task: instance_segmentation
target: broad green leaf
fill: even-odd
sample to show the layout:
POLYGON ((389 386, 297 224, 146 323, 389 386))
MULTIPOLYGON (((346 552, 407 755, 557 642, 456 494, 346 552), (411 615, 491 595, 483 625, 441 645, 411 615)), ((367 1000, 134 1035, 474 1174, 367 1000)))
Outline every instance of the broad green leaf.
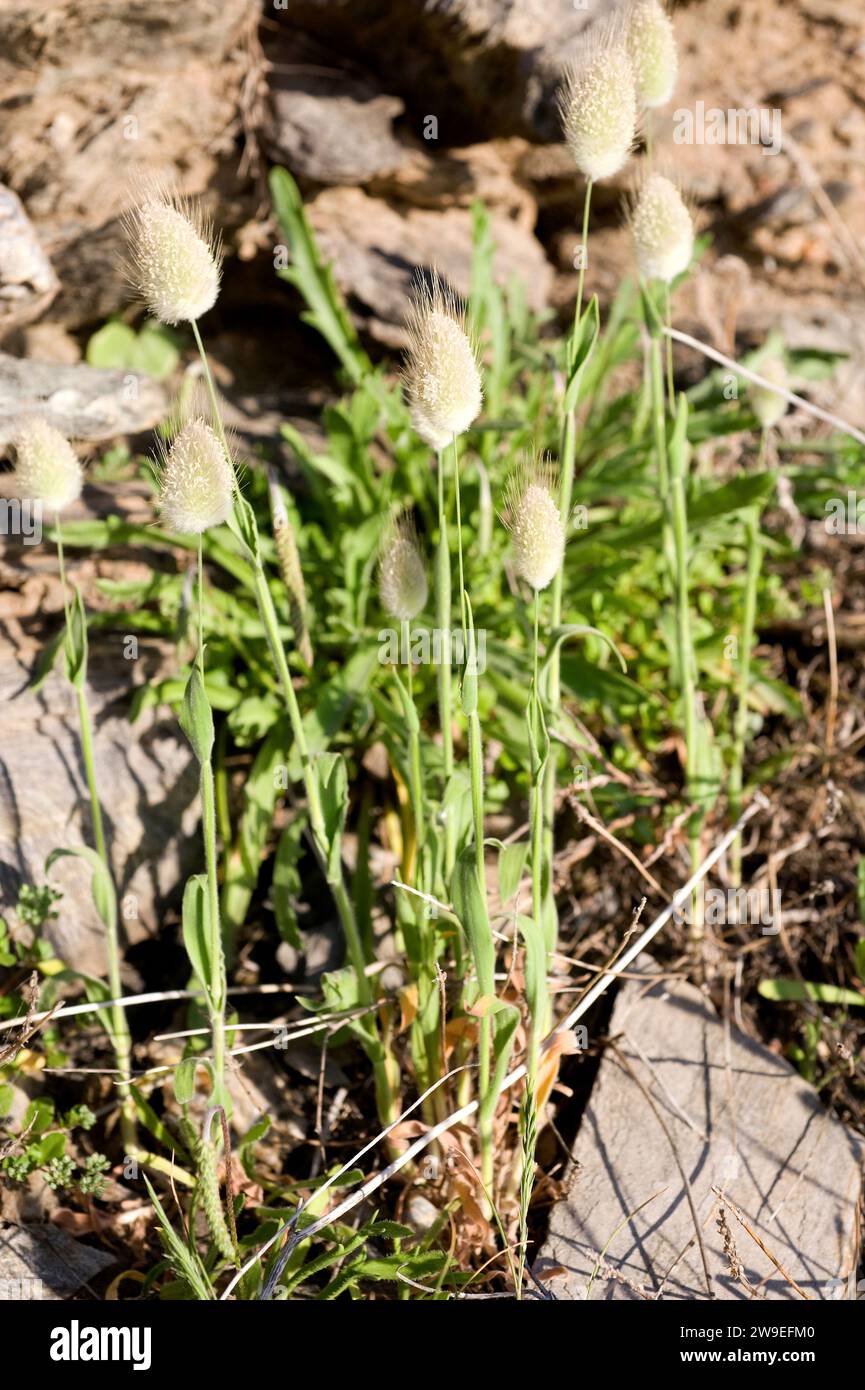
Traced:
POLYGON ((830 1005, 865 1007, 865 996, 853 990, 829 984, 823 984, 793 980, 762 980, 757 989, 762 997, 773 1001, 792 1002, 810 1001, 830 1005))
POLYGON ((489 920, 485 892, 479 880, 474 846, 470 845, 463 849, 457 858, 453 880, 453 895, 455 912, 462 926, 468 940, 478 979, 480 994, 490 1001, 494 998, 495 989, 494 984, 495 950, 489 920))
POLYGON ((114 931, 117 919, 117 906, 114 885, 110 874, 105 864, 96 851, 86 846, 81 846, 75 849, 59 848, 51 852, 46 860, 45 869, 47 875, 53 865, 59 858, 66 857, 81 858, 91 867, 91 893, 94 904, 102 921, 109 930, 114 931))
POLYGON ((214 742, 214 729, 212 713, 199 666, 197 664, 192 667, 187 682, 179 715, 179 722, 193 749, 200 766, 209 762, 214 742))
POLYGON ((184 890, 182 906, 182 935, 185 948, 196 977, 209 999, 212 976, 210 914, 206 875, 199 874, 191 877, 187 882, 184 890))

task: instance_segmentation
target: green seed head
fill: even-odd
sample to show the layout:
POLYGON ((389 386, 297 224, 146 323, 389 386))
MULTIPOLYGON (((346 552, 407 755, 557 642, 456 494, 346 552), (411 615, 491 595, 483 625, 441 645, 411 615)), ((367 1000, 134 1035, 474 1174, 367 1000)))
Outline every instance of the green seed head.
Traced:
POLYGON ((428 594, 428 585, 426 571, 414 529, 409 520, 403 516, 392 523, 382 547, 379 571, 379 584, 382 606, 389 615, 400 621, 412 620, 425 606, 428 594))
POLYGON ((168 326, 197 320, 214 305, 219 291, 221 251, 209 225, 197 208, 160 190, 147 195, 129 221, 130 249, 129 273, 136 290, 155 318, 168 326))
POLYGON ((60 512, 80 496, 83 484, 83 471, 78 457, 68 440, 41 417, 33 416, 22 423, 15 441, 16 463, 11 482, 16 496, 37 501, 49 512, 60 512))
POLYGON ((659 0, 634 0, 627 17, 626 44, 634 72, 638 101, 643 107, 652 108, 663 106, 670 100, 675 86, 678 68, 677 48, 673 23, 659 0))
POLYGON ((661 174, 651 174, 641 185, 630 207, 630 226, 635 257, 639 273, 646 279, 669 283, 689 266, 693 252, 694 230, 692 215, 675 184, 661 174))
POLYGON ((637 116, 637 98, 634 74, 619 27, 604 24, 592 30, 565 82, 560 98, 560 108, 564 136, 576 166, 587 179, 597 181, 612 177, 619 172, 627 160, 635 139, 637 116))
POLYGON ((557 574, 563 562, 565 542, 565 531, 554 495, 555 473, 549 466, 533 461, 523 465, 508 486, 503 521, 511 533, 514 563, 517 574, 537 591, 545 589, 557 574))
POLYGON ((408 319, 409 355, 405 375, 407 395, 413 424, 418 433, 433 449, 442 450, 454 437, 466 432, 479 413, 482 405, 482 384, 476 354, 453 296, 437 277, 431 287, 425 286, 416 294, 408 319))
POLYGON ((194 418, 180 428, 163 457, 160 475, 160 510, 163 520, 170 529, 181 534, 199 534, 227 520, 233 505, 235 481, 234 467, 216 434, 203 419, 194 418))
MULTIPOLYGON (((749 395, 752 408, 762 427, 767 430, 777 424, 787 411, 789 403, 776 392, 766 387, 752 385, 749 389, 749 395)), ((770 356, 761 363, 758 369, 760 375, 773 384, 785 389, 789 389, 788 374, 783 360, 777 356, 770 356)))

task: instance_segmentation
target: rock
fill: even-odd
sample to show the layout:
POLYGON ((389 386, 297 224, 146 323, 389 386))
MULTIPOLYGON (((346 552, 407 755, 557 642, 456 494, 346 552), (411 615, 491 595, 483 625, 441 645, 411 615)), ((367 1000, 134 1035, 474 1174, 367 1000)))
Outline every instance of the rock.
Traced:
POLYGON ((80 1288, 85 1287, 92 1300, 98 1296, 89 1286, 88 1281, 115 1262, 113 1256, 77 1241, 55 1226, 46 1223, 21 1227, 5 1224, 0 1229, 0 1301, 26 1301, 31 1299, 51 1301, 70 1299, 80 1288))
MULTIPOLYGON (((713 1297, 749 1300, 749 1289, 732 1274, 716 1222, 722 1204, 712 1190, 716 1186, 732 1202, 786 1271, 812 1299, 838 1298, 858 1263, 856 1212, 862 1186, 862 1142, 822 1106, 815 1092, 786 1061, 732 1028, 730 1034, 696 988, 685 983, 660 982, 647 991, 645 982, 627 982, 617 997, 608 1032, 652 1099, 674 1142, 690 1184, 707 1258, 713 1297)), ((602 1300, 634 1300, 644 1296, 680 1299, 706 1299, 707 1287, 685 1190, 669 1141, 643 1093, 611 1050, 606 1051, 572 1152, 576 1166, 567 1197, 553 1208, 548 1236, 535 1265, 536 1274, 559 1265, 565 1271, 544 1281, 556 1298, 583 1299, 603 1251, 590 1298, 602 1300)), ((800 1298, 728 1208, 725 1219, 748 1284, 773 1301, 800 1298)), ((636 969, 656 969, 650 957, 641 957, 636 969)))
MULTIPOLYGON (((91 632, 87 690, 93 724, 96 773, 120 910, 121 938, 133 945, 160 931, 166 902, 200 863, 198 780, 191 750, 170 710, 147 708, 131 726, 127 715, 134 688, 165 677, 175 659, 173 652, 141 637, 135 659, 126 659, 121 617, 116 631, 91 632)), ((14 906, 21 883, 46 883, 45 860, 52 850, 93 844, 89 804, 80 750, 77 702, 59 663, 37 692, 31 684, 41 648, 60 627, 63 614, 54 558, 40 546, 24 545, 4 552, 3 640, 0 644, 0 698, 4 716, 0 732, 0 900, 7 911, 14 906)), ((104 932, 91 899, 89 869, 81 859, 63 857, 52 868, 49 881, 64 893, 46 935, 59 956, 71 967, 101 976, 105 969, 104 932)), ((90 608, 96 575, 131 578, 135 573, 133 562, 86 558, 70 550, 66 561, 90 608)))
MULTIPOLYGON (((217 8, 203 0, 148 0, 147 5, 129 5, 123 0, 71 0, 53 5, 26 0, 0 9, 0 85, 4 94, 4 133, 0 155, 0 178, 27 201, 28 212, 61 277, 62 289, 52 312, 74 326, 97 322, 129 300, 123 268, 126 239, 119 219, 138 199, 143 180, 152 177, 180 183, 184 192, 198 195, 209 187, 222 162, 235 168, 234 136, 243 87, 257 53, 254 35, 260 7, 252 0, 224 0, 217 8)), ((254 83, 247 88, 246 101, 254 99, 254 83)))
POLYGON ((562 72, 587 24, 614 7, 610 0, 594 0, 590 8, 551 4, 546 0, 428 0, 383 4, 377 0, 287 0, 274 16, 282 26, 275 47, 279 62, 296 61, 311 37, 336 52, 363 63, 389 92, 399 93, 411 110, 411 126, 420 137, 425 120, 432 116, 438 121, 437 136, 446 145, 499 135, 520 135, 535 139, 551 139, 557 129, 556 96, 562 72))
POLYGON ((0 448, 13 442, 22 418, 37 411, 69 438, 77 440, 107 440, 123 435, 135 434, 154 427, 166 415, 169 399, 164 387, 147 375, 91 367, 85 364, 67 365, 21 359, 0 352, 0 448))
POLYGON ((391 173, 406 158, 406 151, 393 135, 393 121, 403 113, 404 105, 398 97, 382 94, 366 83, 346 77, 342 72, 302 71, 276 74, 271 89, 274 119, 269 151, 276 161, 288 164, 294 174, 325 184, 364 183, 375 176, 391 173))
POLYGON ((21 325, 40 315, 53 299, 59 287, 58 279, 19 198, 9 189, 0 184, 0 333, 21 325))
MULTIPOLYGON (((413 274, 418 267, 437 268, 461 296, 468 293, 472 246, 472 219, 470 210, 455 207, 436 212, 413 207, 400 211, 358 189, 336 188, 323 190, 307 207, 308 215, 318 237, 324 258, 332 262, 336 280, 366 329, 380 341, 394 348, 405 344, 404 324, 413 274)), ((537 309, 545 302, 553 274, 541 247, 532 234, 505 216, 492 216, 491 229, 497 249, 494 267, 497 278, 504 283, 512 272, 522 280, 530 306, 537 309)))

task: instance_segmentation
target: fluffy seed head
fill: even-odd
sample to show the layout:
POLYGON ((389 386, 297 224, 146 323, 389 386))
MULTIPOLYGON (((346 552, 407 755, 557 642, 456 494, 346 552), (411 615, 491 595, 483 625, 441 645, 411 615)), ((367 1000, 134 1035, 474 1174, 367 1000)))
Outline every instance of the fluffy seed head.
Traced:
POLYGON ((163 456, 159 479, 160 485, 160 514, 172 531, 182 534, 199 534, 225 521, 232 510, 235 482, 234 467, 212 428, 202 418, 193 418, 181 427, 163 456))
POLYGON ((428 594, 427 575, 414 528, 405 516, 392 522, 382 545, 379 569, 379 587, 382 606, 389 615, 401 621, 413 619, 425 606, 428 594))
POLYGON ((39 501, 48 512, 59 512, 80 497, 83 484, 83 470, 77 454, 67 439, 41 417, 33 416, 22 423, 15 440, 16 462, 10 485, 17 497, 39 501))
POLYGON ((214 305, 219 291, 221 251, 210 227, 197 207, 158 190, 148 194, 129 221, 130 249, 129 273, 137 292, 155 318, 168 325, 197 320, 214 305))
POLYGON ((453 296, 436 276, 431 285, 425 285, 416 291, 408 317, 409 353, 405 374, 406 391, 414 429, 431 448, 441 450, 452 438, 465 432, 479 414, 482 404, 481 377, 474 349, 453 296))
POLYGON ((626 42, 635 77, 638 100, 643 107, 652 108, 663 106, 670 100, 675 86, 678 68, 677 48, 673 23, 659 0, 634 0, 627 18, 626 42))
POLYGON ((661 174, 653 174, 644 180, 632 202, 629 215, 634 254, 639 272, 644 278, 669 283, 689 266, 693 252, 694 228, 692 214, 674 183, 661 174))
POLYGON ((532 460, 523 465, 509 483, 506 495, 506 507, 502 520, 511 533, 515 568, 518 575, 537 591, 547 587, 562 566, 565 544, 565 531, 554 495, 555 473, 551 466, 532 460))
POLYGON ((614 176, 625 164, 635 140, 637 117, 637 98, 634 74, 621 31, 617 26, 602 25, 593 28, 565 82, 559 101, 564 136, 576 166, 587 179, 597 181, 614 176))
MULTIPOLYGON (((767 387, 752 385, 749 389, 749 395, 752 408, 762 427, 767 429, 777 424, 787 411, 789 403, 781 396, 767 387)), ((789 389, 788 376, 783 359, 777 356, 770 356, 763 361, 757 369, 760 375, 770 382, 784 389, 789 389)))

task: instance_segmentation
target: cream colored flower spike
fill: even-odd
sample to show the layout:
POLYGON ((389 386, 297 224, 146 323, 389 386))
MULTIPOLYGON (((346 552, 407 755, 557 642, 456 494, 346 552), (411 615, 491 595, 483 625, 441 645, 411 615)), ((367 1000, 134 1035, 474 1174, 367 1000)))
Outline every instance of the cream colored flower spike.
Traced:
POLYGON ((160 513, 167 527, 180 534, 199 534, 226 521, 232 509, 235 484, 235 472, 220 441, 209 425, 201 419, 193 419, 181 428, 164 454, 160 476, 160 513))
POLYGON ((537 591, 545 589, 551 582, 564 562, 565 531, 554 495, 555 473, 544 464, 528 463, 517 474, 508 485, 504 522, 511 533, 515 572, 537 591))
POLYGON ((152 315, 167 326, 197 320, 211 308, 217 299, 220 280, 220 252, 211 230, 199 213, 190 206, 161 192, 155 192, 147 196, 130 220, 130 274, 137 291, 152 315))
POLYGON ((483 398, 480 373, 474 349, 452 296, 437 279, 431 288, 424 287, 413 301, 408 321, 409 355, 405 375, 407 395, 413 424, 419 435, 435 450, 441 450, 455 437, 465 432, 480 413, 483 398))
POLYGON ((34 416, 25 421, 20 428, 15 440, 16 462, 11 484, 17 497, 39 501, 48 512, 60 512, 80 496, 83 485, 83 471, 79 458, 69 441, 57 430, 40 417, 34 416))
POLYGON ((634 72, 638 101, 645 108, 654 108, 665 105, 672 97, 678 73, 678 57, 674 25, 659 0, 634 0, 627 18, 626 45, 634 72))
POLYGON ((637 268, 644 278, 669 283, 689 267, 693 252, 694 228, 692 215, 675 184, 661 174, 652 174, 644 181, 637 194, 630 212, 630 226, 637 268))
POLYGON ((428 594, 428 585, 426 571, 414 529, 408 520, 400 518, 391 527, 382 547, 379 571, 379 586, 382 605, 388 614, 401 621, 413 619, 425 606, 428 594))
POLYGON ((628 159, 635 140, 637 120, 637 96, 634 75, 621 30, 617 25, 606 24, 592 28, 566 78, 559 102, 564 136, 576 167, 588 179, 598 181, 612 177, 620 171, 628 159))

